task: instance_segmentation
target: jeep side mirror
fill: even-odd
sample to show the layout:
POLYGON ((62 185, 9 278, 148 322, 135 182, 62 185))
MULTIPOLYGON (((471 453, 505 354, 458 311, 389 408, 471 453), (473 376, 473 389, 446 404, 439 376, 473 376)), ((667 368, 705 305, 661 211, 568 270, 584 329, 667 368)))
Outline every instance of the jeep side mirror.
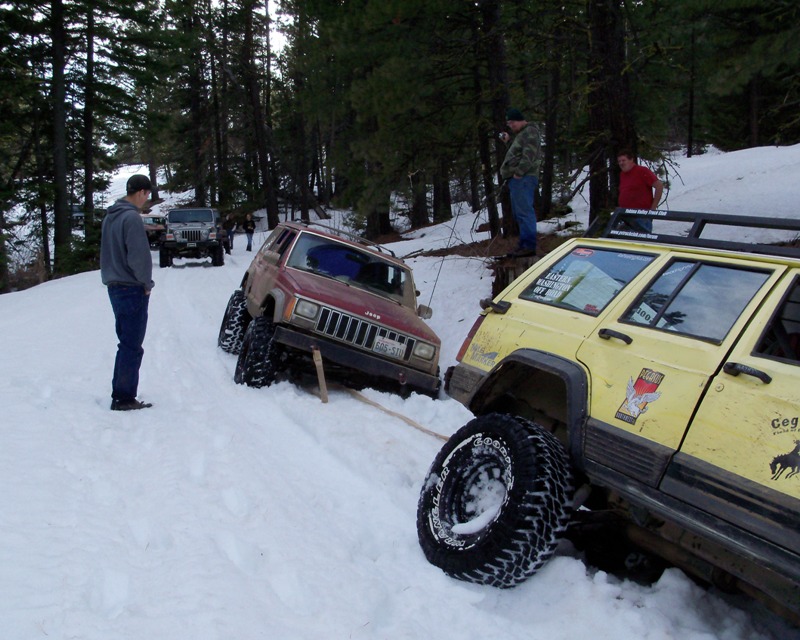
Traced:
POLYGON ((493 302, 492 298, 487 298, 479 300, 479 305, 483 310, 490 309, 496 313, 501 314, 505 314, 510 309, 511 305, 508 301, 501 301, 497 303, 493 302))
POLYGON ((418 305, 417 310, 417 314, 421 319, 427 320, 431 318, 433 314, 433 310, 429 307, 425 305, 418 305))

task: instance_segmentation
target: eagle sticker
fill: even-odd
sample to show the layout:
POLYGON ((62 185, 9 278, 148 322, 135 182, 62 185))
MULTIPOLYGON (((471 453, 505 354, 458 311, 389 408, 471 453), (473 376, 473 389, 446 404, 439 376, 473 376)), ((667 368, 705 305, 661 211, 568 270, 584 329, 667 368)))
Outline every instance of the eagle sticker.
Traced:
POLYGON ((635 424, 638 417, 647 411, 649 403, 655 402, 661 395, 657 390, 666 375, 644 367, 635 382, 630 377, 626 391, 626 398, 621 405, 615 415, 616 418, 630 424, 635 424))

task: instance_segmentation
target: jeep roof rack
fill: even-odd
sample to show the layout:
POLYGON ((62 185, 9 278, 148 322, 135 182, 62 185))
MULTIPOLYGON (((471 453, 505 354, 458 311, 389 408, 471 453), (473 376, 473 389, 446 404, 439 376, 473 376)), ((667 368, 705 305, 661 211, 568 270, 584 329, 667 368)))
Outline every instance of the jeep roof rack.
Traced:
MULTIPOLYGON (((793 244, 800 240, 800 220, 796 219, 677 211, 633 209, 618 208, 612 214, 604 230, 599 233, 600 237, 629 239, 644 242, 652 242, 739 251, 795 258, 800 258, 800 246, 768 244, 702 237, 708 226, 779 230, 794 232, 793 244), (688 223, 680 228, 681 234, 656 232, 647 232, 637 225, 637 221, 644 219, 688 223)), ((587 236, 592 231, 591 226, 587 236)))
POLYGON ((318 226, 332 232, 337 235, 345 237, 357 243, 362 244, 374 249, 378 252, 383 253, 387 253, 396 258, 395 252, 384 246, 369 240, 359 235, 334 226, 316 221, 297 220, 293 222, 307 226, 318 226))

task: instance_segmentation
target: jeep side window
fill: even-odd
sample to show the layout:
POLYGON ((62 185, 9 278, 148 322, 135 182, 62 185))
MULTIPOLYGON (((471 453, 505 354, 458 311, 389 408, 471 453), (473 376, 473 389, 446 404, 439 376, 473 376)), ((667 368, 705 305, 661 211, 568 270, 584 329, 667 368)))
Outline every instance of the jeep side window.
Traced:
POLYGON ((748 303, 768 278, 770 273, 692 261, 678 260, 671 262, 620 320, 719 343, 723 340, 748 303))
POLYGON ((598 315, 618 293, 654 259, 653 255, 613 250, 607 250, 583 247, 577 247, 540 276, 519 295, 521 299, 572 309, 594 316, 598 315))
POLYGON ((790 362, 794 364, 800 364, 800 278, 795 278, 793 283, 763 335, 753 355, 774 358, 790 362))
POLYGON ((296 234, 293 230, 285 229, 279 236, 271 248, 271 250, 276 252, 282 257, 295 238, 296 234))

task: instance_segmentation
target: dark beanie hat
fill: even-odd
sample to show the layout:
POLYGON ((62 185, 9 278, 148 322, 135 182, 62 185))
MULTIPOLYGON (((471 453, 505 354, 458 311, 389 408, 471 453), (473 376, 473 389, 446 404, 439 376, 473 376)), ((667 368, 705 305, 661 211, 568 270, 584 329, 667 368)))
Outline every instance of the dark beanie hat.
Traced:
POLYGON ((525 119, 522 113, 518 109, 514 108, 509 108, 506 112, 506 121, 524 121, 525 119))
POLYGON ((135 174, 128 179, 126 189, 128 196, 143 190, 152 191, 152 188, 150 180, 147 176, 140 174, 135 174))

